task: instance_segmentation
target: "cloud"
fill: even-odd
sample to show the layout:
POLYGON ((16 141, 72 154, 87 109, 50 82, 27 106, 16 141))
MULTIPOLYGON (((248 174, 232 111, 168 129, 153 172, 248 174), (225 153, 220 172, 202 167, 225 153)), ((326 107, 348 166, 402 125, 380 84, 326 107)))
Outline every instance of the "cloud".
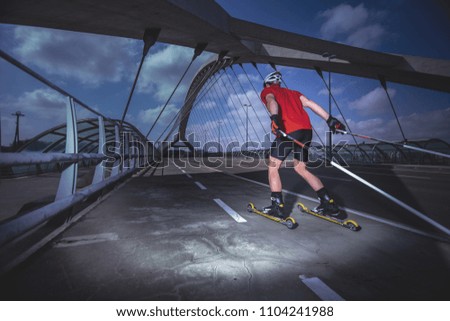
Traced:
MULTIPOLYGON (((140 129, 145 136, 153 125, 162 109, 164 105, 160 105, 158 106, 138 111, 137 117, 134 121, 136 127, 140 129)), ((170 128, 175 124, 171 122, 179 110, 179 106, 169 103, 162 114, 157 123, 152 130, 149 139, 155 139, 159 137, 170 123, 170 128)), ((165 134, 169 133, 167 130, 165 134)))
MULTIPOLYGON (((448 127, 448 119, 450 119, 450 108, 438 110, 426 111, 419 113, 414 113, 404 116, 399 117, 399 121, 401 125, 406 137, 410 141, 419 140, 426 140, 434 138, 441 139, 450 143, 450 130, 448 127)), ((375 117, 358 121, 348 118, 347 122, 352 132, 388 141, 399 142, 403 140, 401 133, 396 120, 393 117, 387 120, 380 117, 375 117)), ((329 129, 325 122, 315 117, 311 117, 313 125, 323 142, 326 142, 326 131, 329 129)), ((354 144, 353 138, 348 135, 333 135, 333 143, 335 144, 347 142, 349 144, 354 144)), ((373 143, 373 141, 356 138, 357 142, 373 143)), ((312 141, 320 142, 320 140, 315 134, 312 141)), ((338 117, 341 121, 343 119, 338 117)))
MULTIPOLYGON (((390 107, 389 101, 385 92, 381 87, 378 87, 361 97, 349 103, 349 109, 356 111, 361 115, 365 115, 364 116, 380 114, 386 112, 390 107)), ((396 93, 396 89, 388 89, 388 92, 392 99, 396 93)))
MULTIPOLYGON (((67 98, 52 89, 46 88, 40 88, 35 90, 24 92, 20 97, 5 97, 0 106, 2 113, 2 125, 5 125, 2 130, 4 144, 8 144, 13 139, 15 127, 15 121, 10 114, 19 111, 26 115, 20 119, 20 126, 21 140, 31 138, 53 127, 66 123, 67 98)), ((76 105, 77 119, 96 117, 93 113, 81 107, 76 105)))
MULTIPOLYGON (((440 138, 450 142, 450 130, 448 125, 448 121, 450 118, 450 108, 440 110, 436 110, 428 112, 418 113, 414 113, 403 117, 399 117, 399 120, 405 132, 406 137, 409 139, 417 139, 440 138)), ((393 127, 397 123, 392 119, 393 127)))
MULTIPOLYGON (((141 110, 138 115, 138 121, 140 122, 148 125, 148 128, 153 125, 154 120, 155 121, 164 105, 161 105, 155 108, 150 108, 145 110, 141 110)), ((165 109, 160 118, 157 122, 164 123, 169 123, 178 111, 178 108, 173 104, 168 104, 165 109)))
POLYGON ((39 115, 40 118, 53 119, 58 118, 61 122, 65 120, 66 105, 67 101, 65 97, 53 90, 48 88, 42 89, 43 88, 25 92, 19 97, 11 100, 6 103, 1 104, 3 108, 9 107, 7 109, 17 110, 34 115, 39 115))
POLYGON ((251 84, 249 84, 249 78, 253 85, 255 83, 257 84, 261 84, 263 80, 262 80, 261 76, 257 75, 258 74, 247 73, 247 75, 243 74, 245 73, 240 73, 239 72, 238 77, 239 82, 245 86, 247 86, 251 87, 251 84), (248 74, 248 79, 247 77, 248 74))
POLYGON ((216 102, 210 99, 202 99, 201 101, 197 102, 196 101, 197 106, 196 108, 197 110, 201 110, 203 112, 207 112, 205 111, 211 110, 215 108, 219 108, 219 107, 216 102))
POLYGON ((340 34, 345 34, 350 32, 357 28, 362 26, 366 21, 369 15, 368 11, 363 4, 353 7, 347 4, 341 4, 331 9, 329 9, 319 14, 319 16, 325 18, 326 20, 321 27, 320 31, 323 36, 327 38, 333 38, 340 34))
POLYGON ((347 4, 341 4, 333 8, 319 13, 318 17, 325 20, 320 29, 321 36, 326 39, 342 42, 349 45, 369 49, 375 48, 380 44, 382 39, 387 33, 381 22, 384 16, 384 12, 375 10, 369 11, 362 3, 354 7, 347 4))
MULTIPOLYGON (((430 111, 426 111, 419 113, 414 113, 404 116, 398 118, 407 139, 410 140, 418 140, 436 138, 443 139, 450 143, 450 130, 448 127, 448 119, 450 119, 450 108, 430 111)), ((370 135, 368 136, 390 141, 402 141, 402 136, 396 120, 394 119, 385 120, 379 117, 356 122, 350 119, 348 121, 352 131, 356 133, 370 135)))
POLYGON ((222 98, 222 106, 218 106, 217 103, 208 104, 208 107, 201 103, 195 105, 194 110, 191 114, 191 118, 188 124, 187 133, 195 132, 196 137, 202 141, 207 140, 217 141, 218 137, 219 125, 221 129, 221 143, 226 144, 232 142, 239 142, 239 144, 243 144, 247 135, 247 110, 248 112, 248 134, 249 140, 257 141, 264 140, 264 136, 270 131, 270 120, 266 111, 261 102, 257 93, 253 90, 249 90, 244 93, 229 93, 225 99, 222 98), (246 109, 242 106, 245 104, 251 104, 253 108, 246 109))
POLYGON ((2 111, 2 133, 3 145, 7 145, 13 142, 16 123, 15 120, 11 114, 20 111, 26 116, 20 118, 20 140, 29 139, 46 130, 66 122, 66 98, 54 91, 48 88, 44 89, 40 88, 29 92, 24 92, 21 96, 12 98, 7 98, 0 103, 0 107, 2 111))
POLYGON ((67 79, 71 78, 79 81, 84 84, 97 86, 105 82, 117 82, 128 76, 131 70, 135 70, 132 61, 134 61, 133 56, 132 45, 137 41, 128 39, 73 32, 40 28, 34 28, 19 26, 14 29, 14 34, 17 45, 14 51, 24 63, 38 67, 49 74, 61 76, 67 79))
MULTIPOLYGON (((143 66, 137 88, 140 93, 151 93, 158 101, 163 102, 167 101, 190 62, 194 52, 192 48, 171 45, 167 45, 156 52, 150 52, 143 66)), ((205 53, 198 57, 195 61, 172 99, 177 102, 182 101, 190 84, 190 82, 200 66, 212 55, 205 53)))
POLYGON ((382 26, 378 24, 374 24, 362 28, 349 35, 347 39, 346 43, 352 46, 364 48, 376 48, 380 44, 382 39, 386 32, 382 26))
MULTIPOLYGON (((332 86, 331 91, 334 96, 342 94, 344 92, 345 88, 341 87, 333 87, 332 86)), ((329 92, 327 88, 322 88, 318 93, 318 95, 322 95, 327 96, 329 95, 329 92)))

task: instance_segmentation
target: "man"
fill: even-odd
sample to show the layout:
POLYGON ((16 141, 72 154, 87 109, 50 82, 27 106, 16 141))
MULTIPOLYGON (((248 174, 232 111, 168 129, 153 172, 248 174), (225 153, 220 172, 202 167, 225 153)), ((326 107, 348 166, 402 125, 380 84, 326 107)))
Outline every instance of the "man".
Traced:
POLYGON ((264 88, 261 93, 261 98, 271 115, 272 131, 277 136, 272 144, 269 162, 268 173, 272 205, 264 208, 264 212, 274 216, 283 217, 287 216, 283 212, 284 205, 282 194, 282 185, 279 173, 279 169, 282 163, 290 153, 294 150, 294 169, 311 187, 317 194, 321 204, 314 211, 327 215, 337 216, 339 213, 339 208, 328 193, 320 179, 309 171, 306 166, 308 159, 308 150, 281 136, 277 130, 281 130, 309 147, 312 137, 312 128, 308 114, 304 108, 309 108, 316 114, 325 120, 333 133, 338 129, 345 130, 345 126, 335 118, 330 115, 319 105, 306 97, 298 91, 282 88, 280 84, 282 77, 281 72, 275 71, 266 76, 264 80, 264 88))

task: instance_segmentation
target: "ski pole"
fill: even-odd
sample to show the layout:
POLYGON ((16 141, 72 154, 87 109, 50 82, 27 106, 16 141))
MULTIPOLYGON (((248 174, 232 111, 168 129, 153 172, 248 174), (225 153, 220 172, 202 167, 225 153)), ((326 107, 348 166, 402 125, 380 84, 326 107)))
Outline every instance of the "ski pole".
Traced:
POLYGON ((303 148, 305 148, 309 149, 310 148, 306 145, 297 140, 291 136, 287 134, 283 131, 282 130, 278 130, 278 131, 282 136, 291 140, 303 148))
MULTIPOLYGON (((338 164, 332 160, 329 161, 333 166, 346 174, 362 183, 383 196, 387 198, 416 216, 437 228, 442 231, 447 235, 450 235, 450 230, 444 226, 433 220, 426 215, 417 210, 396 198, 383 190, 372 184, 366 180, 347 169, 338 164)), ((277 130, 282 136, 291 140, 303 148, 309 149, 309 146, 305 145, 288 134, 281 130, 277 130)))
POLYGON ((421 152, 427 153, 443 157, 450 158, 450 155, 448 154, 438 152, 425 149, 418 147, 412 146, 405 143, 399 143, 383 140, 365 135, 358 134, 336 129, 336 131, 340 133, 349 135, 360 138, 374 141, 402 147, 409 149, 415 150, 421 152))

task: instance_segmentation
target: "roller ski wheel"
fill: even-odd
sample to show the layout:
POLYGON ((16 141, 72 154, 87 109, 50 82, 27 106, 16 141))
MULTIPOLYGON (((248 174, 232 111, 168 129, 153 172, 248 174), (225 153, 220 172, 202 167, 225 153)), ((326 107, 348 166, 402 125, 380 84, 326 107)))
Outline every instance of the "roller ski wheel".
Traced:
POLYGON ((253 203, 249 203, 247 206, 247 211, 251 213, 254 213, 258 215, 262 216, 271 220, 279 223, 285 226, 289 229, 295 229, 298 225, 294 218, 290 217, 290 216, 286 218, 282 218, 270 215, 265 213, 261 210, 257 208, 256 207, 253 203))
POLYGON ((309 214, 322 219, 339 225, 349 229, 350 230, 355 232, 360 230, 361 228, 357 222, 353 220, 348 219, 344 220, 331 216, 330 216, 316 212, 310 209, 300 202, 299 203, 298 201, 297 206, 301 212, 309 214))

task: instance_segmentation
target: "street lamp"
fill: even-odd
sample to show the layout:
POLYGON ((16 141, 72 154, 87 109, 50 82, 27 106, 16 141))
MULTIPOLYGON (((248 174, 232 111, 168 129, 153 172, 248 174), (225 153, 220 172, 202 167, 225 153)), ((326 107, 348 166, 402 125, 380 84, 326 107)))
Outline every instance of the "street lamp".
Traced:
POLYGON ((245 144, 247 151, 248 149, 248 120, 249 122, 248 115, 248 108, 252 107, 252 105, 244 104, 243 107, 246 107, 246 140, 245 144))
POLYGON ((219 142, 218 150, 220 156, 221 150, 221 123, 222 125, 223 121, 217 121, 218 125, 218 130, 219 128, 218 135, 218 144, 219 142))
MULTIPOLYGON (((322 54, 322 58, 323 57, 328 59, 329 67, 328 65, 329 71, 328 76, 328 81, 329 101, 329 105, 328 112, 330 116, 332 115, 331 110, 331 98, 332 100, 331 93, 331 76, 330 63, 331 59, 335 59, 336 55, 326 52, 322 54)), ((327 137, 327 143, 328 141, 326 155, 327 155, 326 160, 327 165, 329 165, 331 160, 332 160, 332 132, 328 130, 327 137)))

